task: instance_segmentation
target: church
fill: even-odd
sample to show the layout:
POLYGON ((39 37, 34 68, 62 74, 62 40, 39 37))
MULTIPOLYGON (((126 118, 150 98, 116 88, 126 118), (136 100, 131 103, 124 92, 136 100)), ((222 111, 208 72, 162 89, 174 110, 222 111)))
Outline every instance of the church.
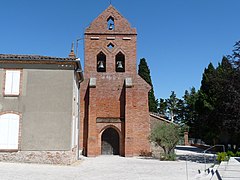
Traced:
POLYGON ((83 154, 87 156, 95 156, 108 154, 126 156, 134 156, 138 155, 143 151, 150 152, 150 147, 148 138, 150 130, 148 103, 148 93, 150 87, 137 73, 136 45, 137 41, 137 33, 136 29, 131 27, 130 23, 111 5, 107 9, 100 14, 90 25, 85 31, 84 77, 85 81, 81 84, 80 93, 80 148, 82 146, 83 154))

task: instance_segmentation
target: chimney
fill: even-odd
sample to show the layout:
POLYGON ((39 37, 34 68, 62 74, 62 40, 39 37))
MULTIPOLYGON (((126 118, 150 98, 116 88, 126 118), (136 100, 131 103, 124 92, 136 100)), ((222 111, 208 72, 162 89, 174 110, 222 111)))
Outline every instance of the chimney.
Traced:
POLYGON ((69 54, 69 58, 76 58, 74 51, 74 42, 72 42, 72 45, 71 50, 69 54))

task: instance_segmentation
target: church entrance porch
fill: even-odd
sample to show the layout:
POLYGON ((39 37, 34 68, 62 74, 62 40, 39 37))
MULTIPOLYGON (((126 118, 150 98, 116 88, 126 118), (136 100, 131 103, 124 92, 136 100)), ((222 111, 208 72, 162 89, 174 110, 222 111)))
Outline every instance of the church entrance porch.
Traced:
POLYGON ((120 150, 119 143, 119 138, 120 140, 118 132, 113 128, 108 128, 102 133, 101 142, 101 154, 104 155, 119 155, 119 148, 120 150))

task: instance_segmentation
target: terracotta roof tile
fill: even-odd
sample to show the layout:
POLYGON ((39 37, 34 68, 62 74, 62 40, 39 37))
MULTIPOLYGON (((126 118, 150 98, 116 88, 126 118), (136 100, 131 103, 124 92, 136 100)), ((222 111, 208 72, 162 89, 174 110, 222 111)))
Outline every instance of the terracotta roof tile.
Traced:
POLYGON ((70 58, 54 57, 49 56, 33 55, 25 55, 9 54, 0 54, 0 60, 46 60, 50 61, 48 60, 57 61, 72 61, 77 59, 74 58, 70 58))

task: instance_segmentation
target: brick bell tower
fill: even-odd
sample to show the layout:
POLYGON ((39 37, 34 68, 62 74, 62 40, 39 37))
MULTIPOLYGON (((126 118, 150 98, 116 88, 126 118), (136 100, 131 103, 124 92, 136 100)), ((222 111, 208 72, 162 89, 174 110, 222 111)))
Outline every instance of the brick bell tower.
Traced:
POLYGON ((150 129, 148 105, 148 92, 151 88, 142 78, 138 76, 136 66, 136 40, 137 36, 136 29, 131 27, 128 21, 111 5, 95 19, 85 31, 85 52, 84 75, 85 79, 81 86, 80 129, 80 145, 83 150, 83 154, 87 156, 95 156, 103 154, 109 154, 125 156, 130 156, 139 155, 141 151, 149 151, 150 147, 148 139, 150 129))

